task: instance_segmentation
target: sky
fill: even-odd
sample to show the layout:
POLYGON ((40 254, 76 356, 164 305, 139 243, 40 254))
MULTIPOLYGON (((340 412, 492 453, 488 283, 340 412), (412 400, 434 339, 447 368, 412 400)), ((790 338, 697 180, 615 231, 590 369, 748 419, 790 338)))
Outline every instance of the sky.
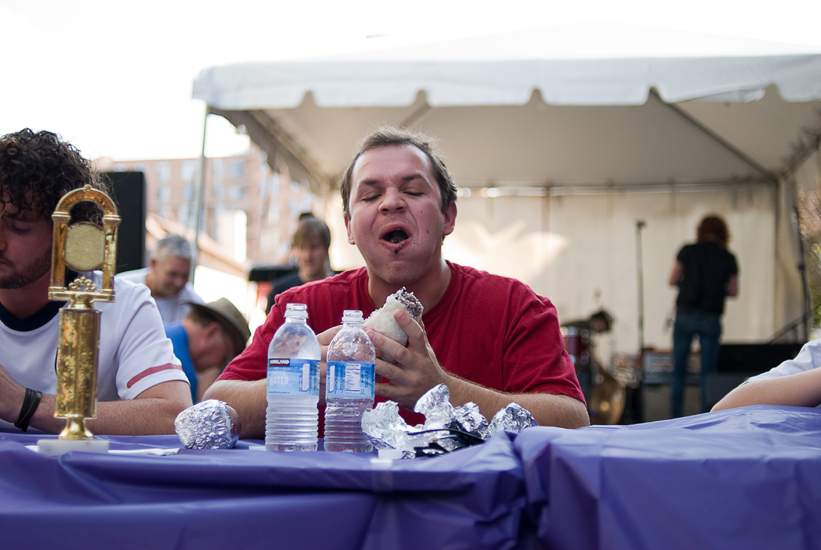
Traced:
MULTIPOLYGON (((251 61, 296 59, 422 43, 522 29, 595 21, 633 24, 743 38, 757 38, 821 49, 821 0, 781 0, 755 9, 749 0, 691 0, 679 3, 645 0, 534 1, 436 0, 391 1, 381 0, 154 1, 52 0, 0 0, 0 34, 4 50, 0 60, 0 136, 26 127, 55 131, 78 147, 87 158, 111 157, 116 160, 198 157, 202 146, 205 103, 191 98, 192 83, 201 70, 214 66, 251 61)), ((220 117, 209 117, 206 147, 208 157, 241 153, 249 142, 220 117)))

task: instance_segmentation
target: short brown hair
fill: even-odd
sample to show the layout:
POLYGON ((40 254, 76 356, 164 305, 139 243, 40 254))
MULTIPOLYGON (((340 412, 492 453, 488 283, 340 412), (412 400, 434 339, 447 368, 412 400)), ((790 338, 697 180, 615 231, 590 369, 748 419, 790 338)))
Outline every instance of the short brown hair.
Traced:
POLYGON ((331 240, 330 229, 324 221, 314 218, 305 218, 299 224, 292 238, 292 244, 293 248, 301 249, 312 237, 317 237, 323 245, 326 250, 330 248, 331 240))
POLYGON ((442 212, 445 212, 452 202, 455 202, 457 195, 457 188, 449 172, 436 147, 434 139, 420 132, 414 131, 399 127, 383 126, 374 131, 363 140, 358 152, 347 168, 343 176, 340 187, 342 197, 344 214, 346 218, 350 219, 350 196, 352 185, 352 175, 357 159, 370 149, 387 146, 411 145, 423 152, 429 158, 442 198, 442 212))
POLYGON ((697 229, 697 242, 702 242, 708 240, 714 240, 723 247, 726 247, 730 239, 730 235, 726 225, 723 219, 716 215, 708 215, 701 220, 697 229))

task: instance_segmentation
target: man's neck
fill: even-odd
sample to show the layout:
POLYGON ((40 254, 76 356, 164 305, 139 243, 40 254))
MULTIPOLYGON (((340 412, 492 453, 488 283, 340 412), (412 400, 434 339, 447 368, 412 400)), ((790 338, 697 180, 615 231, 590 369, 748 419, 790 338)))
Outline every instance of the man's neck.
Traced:
POLYGON ((312 272, 301 268, 298 270, 299 278, 304 282, 310 282, 323 279, 333 275, 333 273, 327 267, 323 267, 321 270, 312 272))
POLYGON ((26 286, 21 288, 11 289, 0 289, 0 302, 8 312, 19 319, 23 319, 38 312, 50 302, 48 298, 48 288, 50 284, 50 272, 48 272, 40 278, 26 286))
POLYGON ((439 302, 446 292, 451 280, 451 269, 445 261, 441 260, 434 269, 429 270, 422 278, 404 285, 395 285, 375 278, 369 275, 368 291, 371 298, 377 307, 384 305, 388 296, 399 290, 403 286, 409 291, 413 293, 422 304, 425 311, 429 311, 439 302))
POLYGON ((149 269, 145 276, 145 284, 148 288, 151 294, 155 299, 165 297, 163 296, 158 296, 155 290, 155 275, 153 271, 149 269))

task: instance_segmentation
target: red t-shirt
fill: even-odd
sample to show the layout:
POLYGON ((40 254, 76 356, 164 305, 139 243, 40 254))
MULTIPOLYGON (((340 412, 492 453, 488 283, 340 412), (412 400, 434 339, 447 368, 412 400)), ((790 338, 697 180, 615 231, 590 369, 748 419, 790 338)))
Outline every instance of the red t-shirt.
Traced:
MULTIPOLYGON (((504 392, 562 394, 584 401, 571 358, 566 352, 555 308, 549 300, 536 294, 523 282, 448 262, 451 272, 451 281, 441 300, 422 317, 429 342, 443 369, 467 380, 504 392)), ((308 323, 317 334, 340 324, 344 309, 360 309, 366 319, 376 308, 367 291, 368 276, 366 268, 358 268, 330 278, 290 289, 279 295, 264 324, 258 328, 249 347, 231 362, 219 378, 229 380, 258 380, 266 377, 268 347, 276 330, 284 321, 284 310, 287 303, 307 304, 308 323)), ((403 417, 411 425, 424 422, 423 416, 400 408, 403 417)), ((378 395, 375 402, 386 401, 378 395)))

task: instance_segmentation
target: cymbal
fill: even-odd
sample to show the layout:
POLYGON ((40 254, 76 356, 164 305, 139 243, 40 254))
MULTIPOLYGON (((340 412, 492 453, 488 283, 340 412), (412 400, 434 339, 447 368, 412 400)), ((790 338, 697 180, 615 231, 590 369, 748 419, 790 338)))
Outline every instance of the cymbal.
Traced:
POLYGON ((605 425, 610 425, 617 424, 624 410, 626 399, 626 394, 624 386, 614 377, 608 371, 602 370, 597 378, 601 378, 592 388, 588 405, 591 419, 591 424, 605 425))

